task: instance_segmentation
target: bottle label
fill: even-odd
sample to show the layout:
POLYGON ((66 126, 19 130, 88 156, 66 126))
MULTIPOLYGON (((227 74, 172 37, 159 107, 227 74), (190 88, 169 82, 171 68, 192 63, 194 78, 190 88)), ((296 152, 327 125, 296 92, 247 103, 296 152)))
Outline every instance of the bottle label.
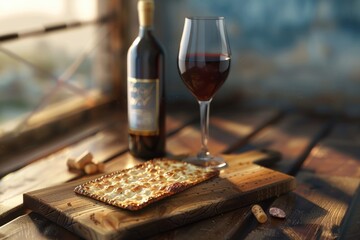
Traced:
POLYGON ((159 97, 159 79, 142 79, 132 78, 128 77, 128 108, 129 130, 130 133, 138 134, 143 135, 157 135, 159 132, 158 126, 159 114, 159 106, 160 102, 159 97))

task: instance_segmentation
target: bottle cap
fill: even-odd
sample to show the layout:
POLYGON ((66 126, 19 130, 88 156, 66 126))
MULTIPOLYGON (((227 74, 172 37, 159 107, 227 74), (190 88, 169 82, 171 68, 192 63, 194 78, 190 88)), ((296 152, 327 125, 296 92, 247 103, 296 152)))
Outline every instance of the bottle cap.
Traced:
POLYGON ((140 26, 147 27, 148 27, 152 26, 153 22, 154 5, 154 1, 152 0, 139 0, 138 3, 137 7, 138 7, 139 20, 140 26))

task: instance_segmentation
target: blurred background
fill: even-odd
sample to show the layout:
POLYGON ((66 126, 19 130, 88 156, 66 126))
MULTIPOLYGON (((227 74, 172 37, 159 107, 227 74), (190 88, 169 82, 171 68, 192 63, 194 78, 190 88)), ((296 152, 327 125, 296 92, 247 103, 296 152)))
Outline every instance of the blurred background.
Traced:
POLYGON ((56 104, 70 99, 87 98, 92 90, 103 91, 110 88, 109 76, 104 75, 103 67, 106 63, 101 56, 101 42, 105 41, 108 35, 104 26, 95 24, 84 24, 84 26, 46 33, 44 31, 45 27, 60 25, 75 22, 85 22, 99 18, 98 0, 36 0, 32 1, 20 0, 0 0, 0 33, 1 37, 0 48, 0 136, 2 131, 11 130, 28 123, 22 120, 28 120, 44 110, 54 108, 56 104), (12 38, 13 34, 20 37, 12 38))
MULTIPOLYGON (((166 51, 167 67, 166 91, 169 102, 192 101, 196 105, 195 100, 184 86, 177 72, 176 59, 185 16, 193 16, 220 15, 225 17, 232 51, 232 65, 229 77, 213 100, 217 102, 229 100, 249 105, 258 105, 300 108, 321 113, 360 116, 360 0, 341 1, 337 0, 232 0, 221 1, 214 0, 156 0, 155 32, 166 51)), ((97 91, 104 95, 110 95, 115 84, 108 70, 112 60, 105 55, 114 54, 103 42, 107 41, 110 31, 116 31, 120 29, 110 29, 105 25, 93 24, 47 34, 22 38, 10 41, 4 40, 10 34, 35 30, 47 25, 75 21, 92 21, 104 13, 105 6, 118 6, 126 16, 121 19, 127 19, 123 37, 129 40, 118 44, 126 50, 138 31, 136 1, 108 0, 32 0, 0 0, 0 91, 0 134, 5 125, 20 126, 13 123, 23 124, 37 113, 55 106, 59 102, 75 98, 88 99, 90 92, 97 91)), ((120 65, 125 65, 126 51, 119 51, 120 65)), ((121 101, 126 101, 126 94, 115 96, 121 101)), ((124 86, 126 78, 116 79, 124 86)))
POLYGON ((228 79, 213 100, 218 101, 229 96, 236 96, 241 102, 264 105, 273 105, 285 107, 298 107, 322 113, 336 113, 360 116, 360 0, 343 1, 339 0, 228 0, 224 1, 210 0, 173 0, 163 1, 157 0, 157 21, 156 29, 167 50, 168 56, 168 94, 172 100, 192 97, 184 89, 176 70, 176 56, 185 16, 198 15, 202 16, 211 15, 225 16, 232 52, 232 65, 228 79))

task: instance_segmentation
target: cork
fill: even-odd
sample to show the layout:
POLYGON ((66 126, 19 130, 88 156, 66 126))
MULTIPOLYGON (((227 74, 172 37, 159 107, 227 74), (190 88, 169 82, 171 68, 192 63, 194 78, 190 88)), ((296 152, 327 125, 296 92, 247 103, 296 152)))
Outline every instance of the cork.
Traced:
POLYGON ((89 164, 86 164, 84 168, 84 172, 89 175, 94 174, 98 172, 98 168, 96 164, 92 163, 87 163, 89 164))
POLYGON ((75 159, 74 158, 70 158, 67 160, 67 164, 69 168, 69 169, 73 169, 82 170, 85 166, 87 164, 92 162, 93 156, 90 152, 86 151, 85 152, 75 159))
POLYGON ((98 172, 104 172, 105 170, 105 164, 103 163, 98 163, 96 164, 97 166, 98 172))
POLYGON ((67 161, 67 165, 69 169, 75 169, 76 167, 75 166, 76 160, 72 158, 69 158, 67 161))
POLYGON ((151 27, 153 24, 154 6, 154 1, 152 0, 139 0, 138 3, 137 8, 138 6, 139 22, 140 26, 147 27, 151 27))
POLYGON ((253 205, 251 209, 252 212, 256 218, 259 223, 265 223, 267 220, 267 216, 261 207, 262 206, 257 205, 253 205))

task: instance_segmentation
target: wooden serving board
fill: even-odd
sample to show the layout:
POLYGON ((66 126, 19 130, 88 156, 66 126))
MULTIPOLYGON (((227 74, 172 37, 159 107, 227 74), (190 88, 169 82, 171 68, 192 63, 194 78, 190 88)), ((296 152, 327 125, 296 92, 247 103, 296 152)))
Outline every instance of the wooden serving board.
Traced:
POLYGON ((80 180, 24 194, 24 203, 26 207, 42 215, 82 237, 89 239, 140 239, 215 215, 286 193, 294 189, 296 184, 293 177, 253 164, 239 164, 236 158, 230 157, 228 161, 229 167, 221 171, 220 177, 202 183, 175 195, 152 204, 139 211, 131 211, 123 210, 72 192, 75 186, 87 180, 80 180))

